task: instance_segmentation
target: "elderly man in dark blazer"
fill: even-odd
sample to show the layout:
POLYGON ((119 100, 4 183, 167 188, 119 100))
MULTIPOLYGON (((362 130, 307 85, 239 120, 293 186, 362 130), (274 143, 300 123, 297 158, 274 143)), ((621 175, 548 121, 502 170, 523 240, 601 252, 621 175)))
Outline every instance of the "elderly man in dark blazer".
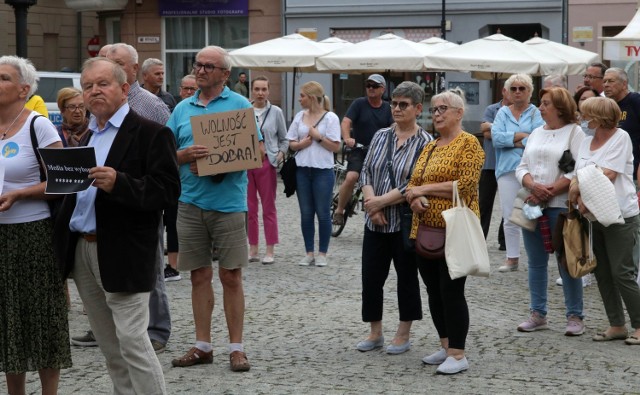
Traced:
POLYGON ((93 186, 87 190, 65 198, 56 222, 55 243, 57 257, 67 273, 71 272, 85 307, 93 332, 107 362, 107 367, 114 386, 114 393, 161 394, 166 393, 162 369, 147 334, 149 293, 155 282, 155 258, 158 241, 158 228, 163 209, 175 205, 180 192, 175 140, 170 129, 141 117, 129 109, 127 98, 129 87, 123 70, 113 61, 103 58, 92 58, 85 62, 81 77, 85 105, 93 115, 89 128, 92 133, 86 144, 95 148, 97 166, 90 170, 89 177, 94 179, 93 186))

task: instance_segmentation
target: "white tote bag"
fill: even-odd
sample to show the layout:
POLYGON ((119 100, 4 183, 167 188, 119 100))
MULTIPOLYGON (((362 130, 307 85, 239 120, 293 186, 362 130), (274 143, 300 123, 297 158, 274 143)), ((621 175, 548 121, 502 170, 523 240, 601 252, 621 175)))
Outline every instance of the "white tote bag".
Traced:
POLYGON ((445 257, 451 279, 455 279, 469 275, 488 277, 490 269, 489 256, 484 236, 478 216, 460 199, 458 189, 458 180, 453 182, 453 208, 441 212, 446 224, 445 257))

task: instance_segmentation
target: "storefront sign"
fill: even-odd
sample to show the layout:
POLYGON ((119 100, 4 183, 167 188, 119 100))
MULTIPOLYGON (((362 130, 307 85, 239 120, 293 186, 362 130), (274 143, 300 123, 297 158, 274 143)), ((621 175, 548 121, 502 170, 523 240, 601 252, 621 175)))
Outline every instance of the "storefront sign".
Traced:
POLYGON ((160 16, 248 16, 248 0, 159 0, 158 4, 160 16))
POLYGON ((593 42, 593 26, 574 26, 572 33, 573 37, 573 42, 593 42))
POLYGON ((207 157, 197 160, 198 175, 202 176, 225 173, 261 167, 262 163, 254 111, 253 108, 191 117, 191 124, 194 144, 206 146, 210 152, 207 157))

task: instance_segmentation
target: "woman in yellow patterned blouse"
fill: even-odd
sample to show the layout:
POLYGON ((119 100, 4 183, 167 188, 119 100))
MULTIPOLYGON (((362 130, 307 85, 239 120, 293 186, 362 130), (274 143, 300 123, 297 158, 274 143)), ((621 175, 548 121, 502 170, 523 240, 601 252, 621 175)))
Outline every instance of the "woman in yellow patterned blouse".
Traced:
MULTIPOLYGON (((433 115, 434 126, 441 136, 426 146, 416 164, 408 186, 407 199, 414 213, 412 237, 416 236, 419 222, 434 227, 446 227, 441 212, 452 207, 452 197, 453 181, 457 179, 460 196, 471 209, 479 216, 478 196, 478 186, 481 170, 484 160, 484 152, 476 137, 462 130, 462 120, 465 109, 464 99, 459 95, 450 91, 446 91, 432 97, 430 111, 433 115)), ((441 348, 436 352, 423 358, 424 364, 439 365, 437 373, 453 375, 469 368, 464 351, 469 325, 469 315, 464 293, 466 277, 451 280, 445 258, 430 260, 417 255, 418 270, 427 288, 431 316, 441 341, 441 348)))

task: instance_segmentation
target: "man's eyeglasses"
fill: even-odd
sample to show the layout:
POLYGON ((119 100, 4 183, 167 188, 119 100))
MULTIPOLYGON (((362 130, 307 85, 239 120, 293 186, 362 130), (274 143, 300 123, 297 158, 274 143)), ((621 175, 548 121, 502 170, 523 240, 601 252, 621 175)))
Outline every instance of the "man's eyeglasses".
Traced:
POLYGON ((401 101, 392 101, 390 104, 392 110, 396 108, 397 107, 402 111, 406 110, 407 107, 411 105, 412 105, 412 103, 401 101))
POLYGON ((370 88, 375 89, 379 88, 383 85, 378 84, 368 83, 364 86, 367 88, 370 88))
POLYGON ((584 74, 582 75, 583 79, 592 80, 597 79, 601 79, 604 77, 600 76, 596 76, 588 74, 584 74))
POLYGON ((66 104, 65 109, 71 112, 74 112, 78 110, 83 111, 85 110, 85 106, 82 104, 78 105, 67 105, 66 104))
POLYGON ((510 89, 511 92, 514 92, 519 91, 524 92, 527 88, 523 86, 511 86, 510 89))
POLYGON ((194 62, 192 66, 195 71, 198 72, 203 68, 207 73, 211 73, 212 72, 217 68, 221 70, 224 70, 224 68, 216 66, 213 64, 208 64, 210 63, 205 64, 198 62, 194 62))
POLYGON ((193 87, 182 86, 180 87, 182 90, 195 92, 195 91, 199 88, 193 87))
POLYGON ((449 108, 453 108, 456 109, 459 107, 455 107, 444 105, 439 105, 441 106, 431 107, 428 109, 430 114, 432 114, 436 113, 440 115, 441 115, 446 112, 449 108))

